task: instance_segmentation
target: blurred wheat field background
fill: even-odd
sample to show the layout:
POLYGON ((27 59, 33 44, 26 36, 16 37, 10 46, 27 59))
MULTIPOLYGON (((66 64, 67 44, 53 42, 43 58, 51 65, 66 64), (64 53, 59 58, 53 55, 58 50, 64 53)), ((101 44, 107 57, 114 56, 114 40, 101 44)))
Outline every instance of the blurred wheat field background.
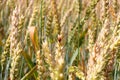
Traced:
POLYGON ((120 0, 0 0, 0 80, 120 80, 120 22, 120 0))

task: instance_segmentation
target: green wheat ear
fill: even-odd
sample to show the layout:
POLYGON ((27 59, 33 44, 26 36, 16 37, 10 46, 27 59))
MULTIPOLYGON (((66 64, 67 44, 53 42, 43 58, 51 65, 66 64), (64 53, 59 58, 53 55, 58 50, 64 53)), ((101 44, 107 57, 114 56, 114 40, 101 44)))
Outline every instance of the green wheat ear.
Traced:
POLYGON ((70 68, 69 66, 69 73, 75 73, 75 74, 79 79, 84 80, 85 80, 85 75, 82 71, 81 72, 79 68, 75 66, 71 66, 70 68))
POLYGON ((6 65, 5 67, 8 56, 9 58, 10 48, 10 37, 9 35, 4 46, 4 50, 2 54, 1 55, 1 59, 2 71, 4 72, 6 65))
POLYGON ((47 17, 47 21, 46 25, 47 23, 46 28, 46 35, 49 41, 52 42, 53 40, 53 34, 52 36, 53 30, 52 24, 53 20, 52 11, 50 10, 47 17))
POLYGON ((56 35, 60 34, 61 29, 60 24, 59 13, 58 15, 57 5, 55 0, 53 0, 51 1, 53 13, 54 19, 53 18, 54 25, 54 29, 53 32, 54 30, 53 34, 56 35))

